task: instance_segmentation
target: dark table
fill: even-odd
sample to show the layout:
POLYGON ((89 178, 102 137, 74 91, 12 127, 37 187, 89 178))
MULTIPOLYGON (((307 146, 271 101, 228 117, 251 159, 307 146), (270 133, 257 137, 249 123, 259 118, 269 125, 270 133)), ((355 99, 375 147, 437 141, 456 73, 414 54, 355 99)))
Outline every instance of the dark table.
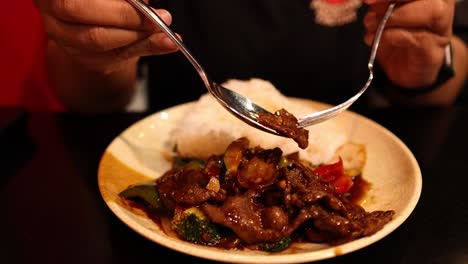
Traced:
MULTIPOLYGON (((113 214, 102 199, 97 185, 97 171, 100 158, 108 144, 122 131, 150 113, 123 113, 95 116, 85 116, 73 114, 23 113, 10 109, 0 109, 0 160, 1 164, 0 181, 0 262, 5 263, 163 263, 171 261, 183 261, 187 263, 213 263, 203 259, 196 258, 173 251, 150 241, 130 229, 113 214)), ((383 239, 363 249, 322 262, 327 263, 468 263, 468 107, 454 107, 445 109, 408 109, 354 110, 386 127, 400 138, 413 152, 421 167, 423 178, 423 189, 418 205, 410 216, 399 228, 383 239)))

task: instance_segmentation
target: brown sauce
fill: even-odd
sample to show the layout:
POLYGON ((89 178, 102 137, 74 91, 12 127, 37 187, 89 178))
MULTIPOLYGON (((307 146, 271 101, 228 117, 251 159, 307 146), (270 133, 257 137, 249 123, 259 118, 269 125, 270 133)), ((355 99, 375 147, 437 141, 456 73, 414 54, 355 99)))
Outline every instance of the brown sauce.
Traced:
POLYGON ((371 186, 372 185, 361 176, 363 175, 359 175, 355 177, 354 177, 353 181, 354 183, 349 192, 347 195, 348 200, 355 204, 360 204, 363 200, 365 197, 371 186))
POLYGON ((123 163, 110 152, 105 152, 101 160, 98 172, 98 180, 99 188, 103 197, 106 202, 110 201, 114 201, 121 202, 118 194, 130 185, 133 184, 147 181, 151 179, 150 177, 139 172, 129 167, 123 163))

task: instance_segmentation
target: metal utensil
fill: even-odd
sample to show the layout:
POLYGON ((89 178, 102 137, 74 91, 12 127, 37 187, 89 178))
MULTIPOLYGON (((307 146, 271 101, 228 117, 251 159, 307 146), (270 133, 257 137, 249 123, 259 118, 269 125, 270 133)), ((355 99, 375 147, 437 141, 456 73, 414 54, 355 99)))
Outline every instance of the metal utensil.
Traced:
POLYGON ((370 85, 374 77, 373 72, 373 66, 375 59, 380 40, 382 34, 387 21, 393 10, 396 4, 393 1, 388 7, 377 29, 375 37, 372 45, 369 59, 368 63, 369 75, 368 80, 358 93, 353 96, 346 101, 340 104, 330 108, 310 114, 298 119, 298 127, 302 128, 316 124, 322 122, 331 118, 339 114, 349 108, 367 89, 370 85))
POLYGON ((270 113, 266 109, 254 103, 247 98, 212 81, 204 69, 191 53, 179 39, 176 34, 172 31, 158 15, 148 4, 139 0, 126 0, 131 4, 170 37, 172 41, 178 45, 179 49, 192 64, 199 74, 208 90, 217 100, 220 104, 230 112, 243 121, 256 128, 275 135, 283 136, 273 129, 259 123, 257 120, 259 113, 270 113))
MULTIPOLYGON (((173 42, 177 44, 180 50, 192 64, 199 74, 208 90, 217 100, 223 107, 243 121, 256 128, 275 135, 283 136, 273 129, 261 124, 257 120, 260 113, 270 113, 270 112, 243 96, 212 81, 202 66, 198 62, 192 54, 178 38, 176 34, 172 31, 149 5, 139 0, 126 0, 130 3, 170 37, 173 42)), ((388 7, 378 27, 372 46, 368 63, 369 75, 368 80, 358 93, 346 101, 340 104, 330 108, 310 114, 298 119, 298 127, 302 128, 316 124, 327 120, 339 114, 349 108, 367 89, 370 85, 373 79, 373 66, 375 59, 377 50, 385 25, 395 6, 393 1, 388 7)))

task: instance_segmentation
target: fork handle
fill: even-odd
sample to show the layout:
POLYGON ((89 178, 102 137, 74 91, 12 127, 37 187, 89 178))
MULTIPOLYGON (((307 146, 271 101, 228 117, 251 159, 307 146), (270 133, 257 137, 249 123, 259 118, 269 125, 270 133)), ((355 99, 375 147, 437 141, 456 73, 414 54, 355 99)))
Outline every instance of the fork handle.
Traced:
POLYGON ((372 44, 369 61, 368 64, 369 70, 371 70, 372 72, 374 62, 376 57, 376 56, 382 33, 383 35, 384 28, 396 4, 395 1, 391 1, 383 17, 378 26, 374 40, 372 44))

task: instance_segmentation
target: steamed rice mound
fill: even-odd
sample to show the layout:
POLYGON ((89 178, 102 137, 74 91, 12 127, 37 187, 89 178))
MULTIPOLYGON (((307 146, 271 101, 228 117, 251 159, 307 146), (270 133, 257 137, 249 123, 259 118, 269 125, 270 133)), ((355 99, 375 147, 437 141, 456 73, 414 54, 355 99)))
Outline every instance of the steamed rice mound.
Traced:
MULTIPOLYGON (((316 164, 329 162, 334 156, 337 149, 347 141, 345 134, 341 132, 337 124, 331 120, 309 127, 309 146, 305 149, 300 149, 292 139, 272 135, 254 128, 248 125, 234 116, 221 106, 208 92, 199 98, 187 111, 171 135, 170 144, 176 147, 178 157, 207 158, 214 154, 222 154, 231 142, 241 137, 247 137, 250 141, 252 147, 258 145, 267 149, 278 147, 282 149, 285 155, 299 151, 301 158, 316 164)), ((222 86, 232 89, 268 110, 274 112, 282 108, 298 117, 318 111, 309 105, 294 103, 278 90, 268 81, 254 78, 249 80, 239 80, 233 79, 226 82, 222 86)))

